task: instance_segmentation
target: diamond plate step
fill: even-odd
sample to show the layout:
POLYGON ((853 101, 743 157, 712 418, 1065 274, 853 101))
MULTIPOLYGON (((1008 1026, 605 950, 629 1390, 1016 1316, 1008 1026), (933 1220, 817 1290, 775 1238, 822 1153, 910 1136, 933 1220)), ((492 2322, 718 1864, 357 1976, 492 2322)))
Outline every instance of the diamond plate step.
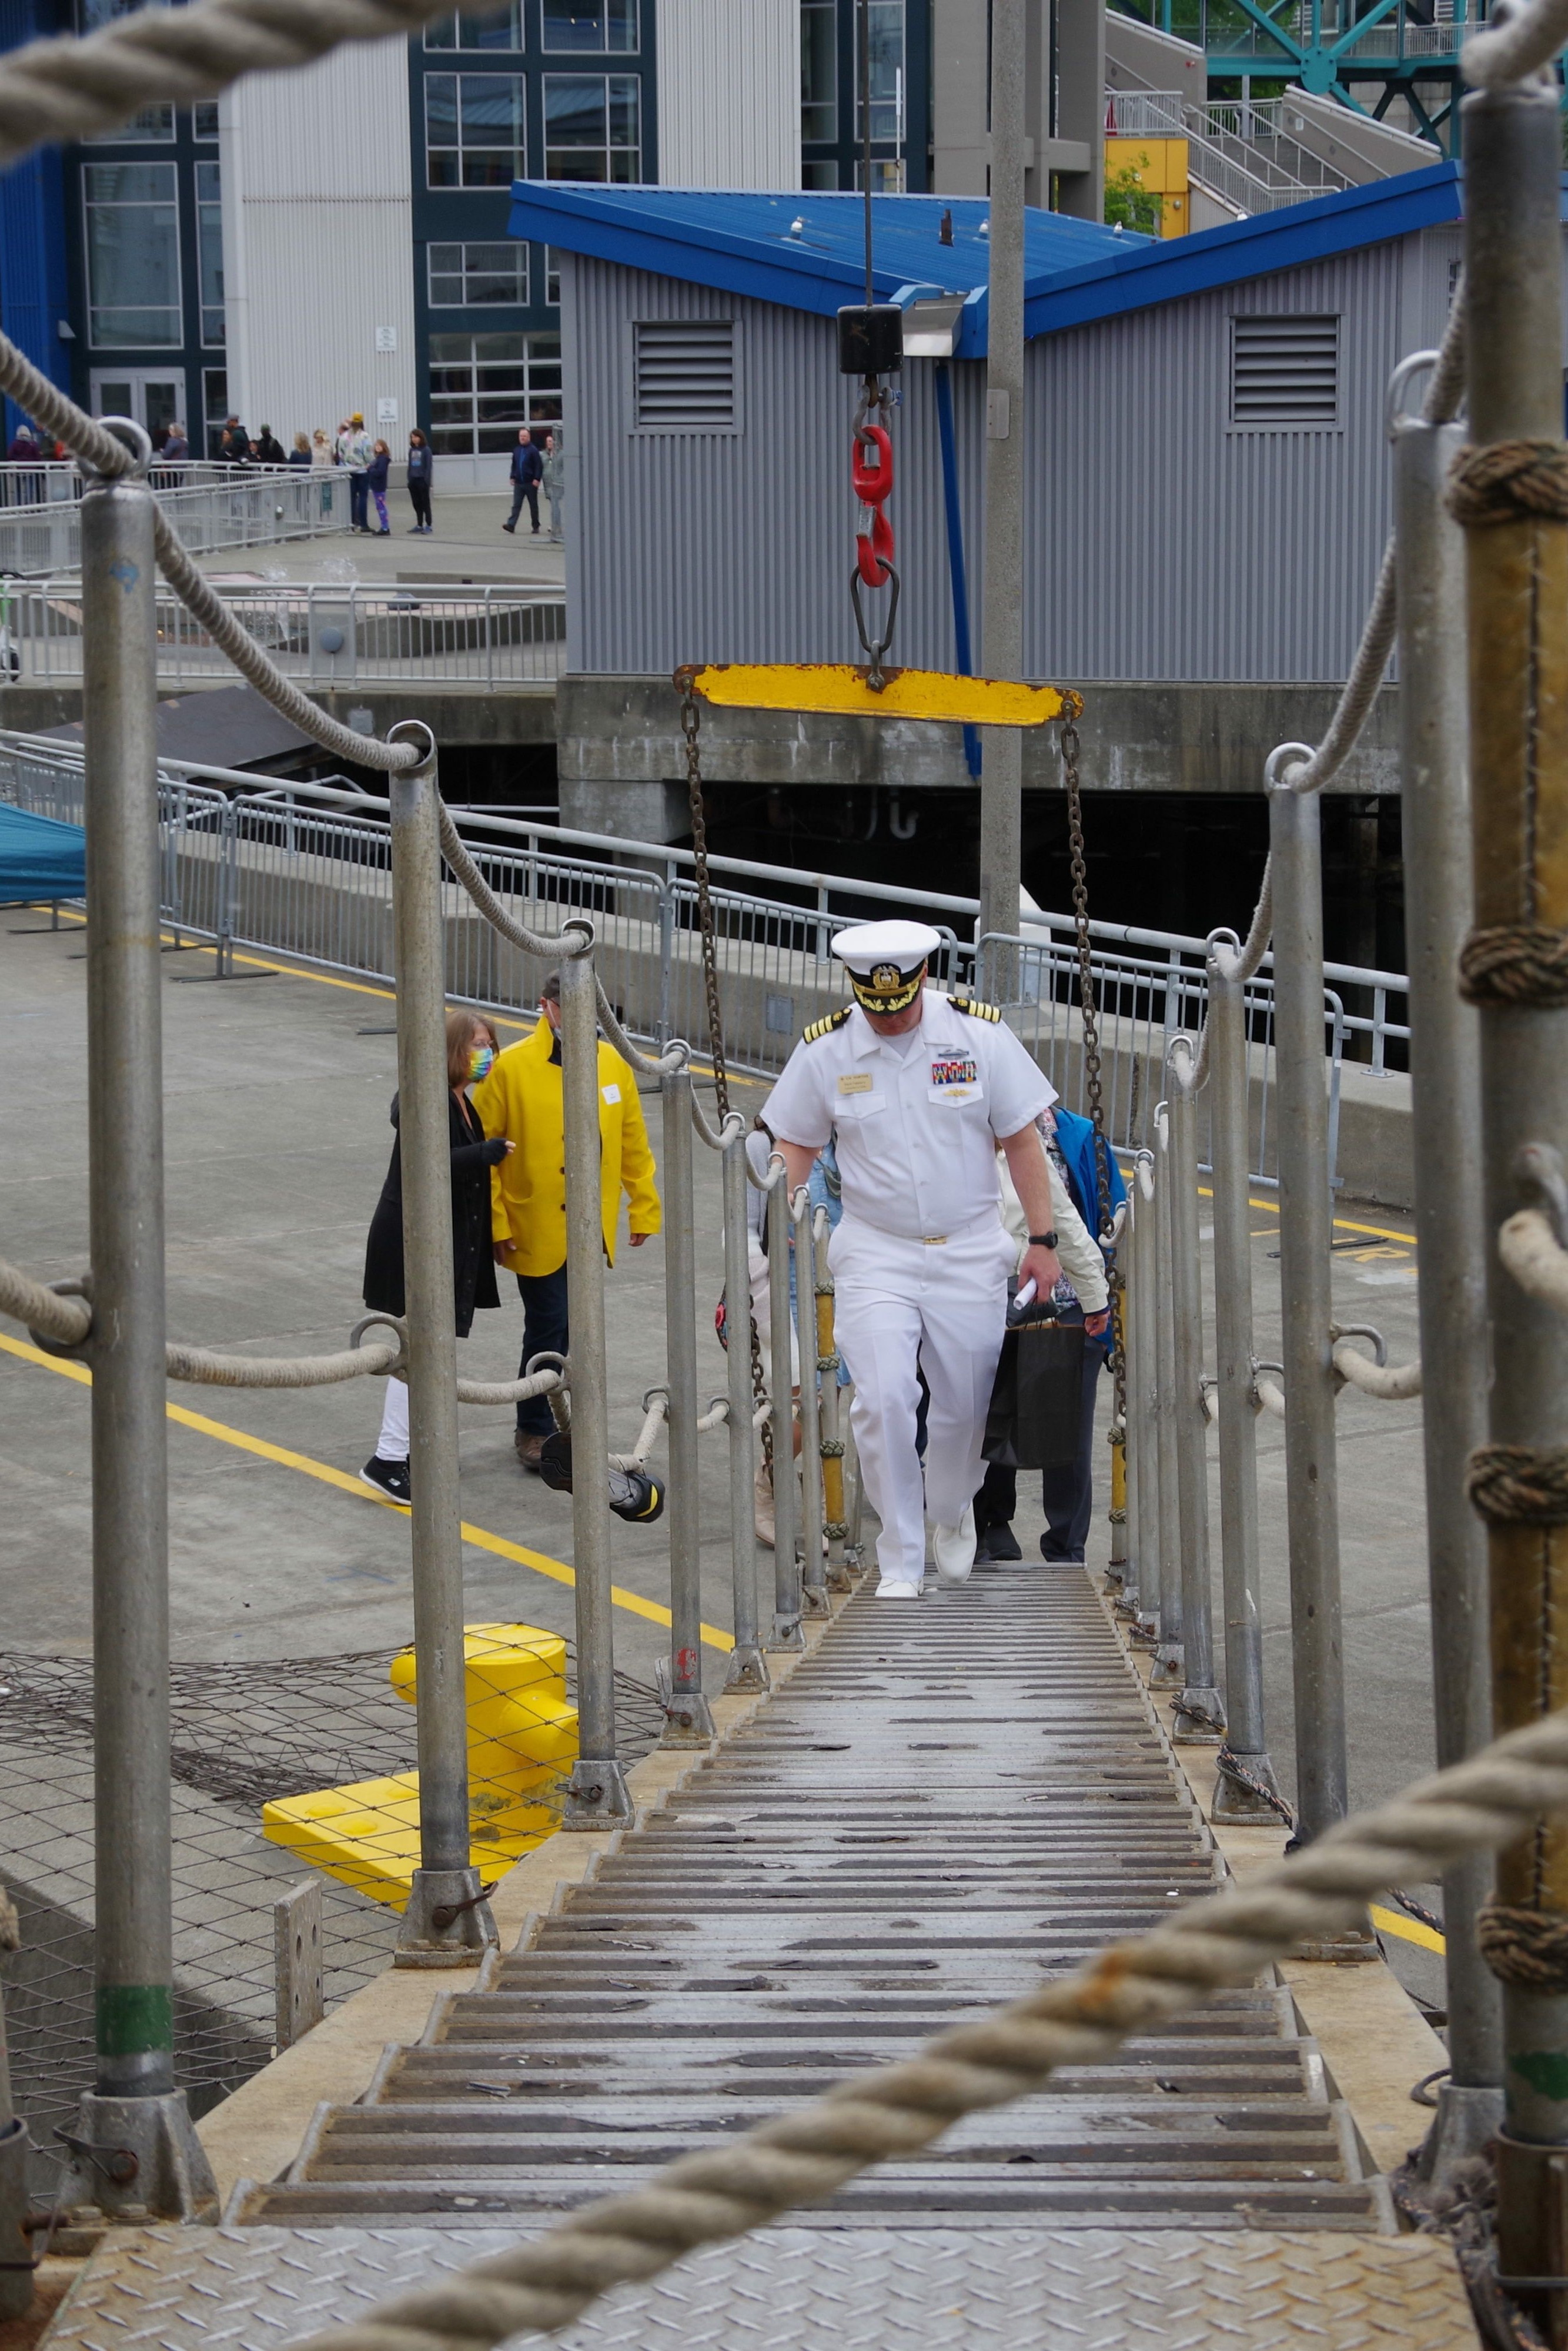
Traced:
MULTIPOLYGON (((673 2154, 711 2145, 865 2068, 911 2054, 931 2035, 1069 1968, 1113 1938, 1144 1931, 1216 1881, 1214 1847, 1086 1577, 1074 1572, 987 1576, 897 1614, 857 1597, 764 1711, 539 1921, 525 1949, 487 1965, 478 1987, 441 1999, 418 2046, 391 2051, 358 2104, 322 2108, 285 2179, 236 2191, 230 2217, 253 2226, 468 2226, 479 2212, 534 2220, 651 2177, 673 2154)), ((1282 1992, 1264 1987, 1218 1997, 1100 2064, 1064 2069, 1046 2092, 1000 2114, 972 2117, 922 2159, 880 2167, 802 2221, 809 2234, 1026 2222, 1086 2230, 1113 2218, 1152 2228, 1375 2232, 1386 2224, 1381 2189, 1361 2177, 1354 2137, 1282 1992)))

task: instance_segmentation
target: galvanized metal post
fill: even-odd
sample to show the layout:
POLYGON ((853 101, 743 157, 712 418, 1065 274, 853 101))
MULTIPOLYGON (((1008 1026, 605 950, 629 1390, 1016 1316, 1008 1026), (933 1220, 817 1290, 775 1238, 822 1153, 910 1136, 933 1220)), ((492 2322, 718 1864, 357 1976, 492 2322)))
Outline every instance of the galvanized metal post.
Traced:
MULTIPOLYGON (((1485 486, 1487 457, 1501 444, 1544 444, 1524 454, 1545 470, 1563 464, 1560 120, 1555 77, 1474 93, 1463 101, 1469 429, 1480 467, 1467 548, 1475 929, 1462 963, 1479 1014, 1487 1260, 1492 1341, 1488 1445, 1472 1464, 1472 1489, 1487 1499, 1494 1721, 1502 1732, 1568 1704, 1568 1649, 1560 1634, 1568 1598, 1568 1508, 1541 1509, 1541 1494, 1558 1495, 1568 1426, 1568 1320, 1522 1290, 1501 1266, 1492 1237, 1520 1204, 1521 1154, 1531 1153, 1550 1207, 1568 1149, 1568 1011, 1561 978, 1568 911, 1568 531, 1559 505, 1544 514, 1485 486)), ((1502 1982, 1505 2126, 1497 2138, 1499 2265, 1504 2276, 1563 2277, 1568 2221, 1568 1973, 1560 1956, 1568 1932, 1568 1826, 1554 1822, 1500 1856, 1487 1951, 1502 1982)), ((1568 2294, 1522 2297, 1556 2346, 1568 2342, 1568 2294)))
POLYGON ((1135 1640, 1140 1646, 1157 1648, 1162 1591, 1161 1531, 1159 1505, 1157 1354, 1155 1315, 1155 1209, 1152 1184, 1153 1154, 1142 1147, 1135 1155, 1129 1194, 1132 1220, 1128 1291, 1134 1336, 1127 1383, 1137 1501, 1138 1544, 1135 1640))
MULTIPOLYGON (((790 1228, 790 1204, 784 1176, 779 1173, 766 1196, 767 1256, 769 1290, 771 1424, 775 1534, 775 1608, 773 1628, 767 1646, 770 1651, 800 1651, 806 1645, 800 1620, 803 1604, 800 1572, 796 1552, 797 1493, 793 1449, 792 1379, 789 1238, 790 1228)), ((769 1165, 776 1172, 783 1164, 776 1158, 769 1165)))
POLYGON ((594 1830, 632 1817, 632 1808, 617 1756, 613 1672, 611 1532, 607 1470, 609 1454, 596 982, 591 953, 564 957, 559 968, 570 1350, 576 1642, 580 1753, 570 1780, 563 1828, 594 1830))
MULTIPOLYGON (((26 2120, 15 2116, 2 1997, 0 1993, 0 2321, 21 2317, 29 2308, 34 2297, 33 2245, 26 2225, 31 2201, 27 2174, 31 2140, 26 2120)), ((0 1892, 0 1955, 17 1949, 19 1938, 17 1914, 10 1898, 0 1892)))
MULTIPOLYGON (((1208 942, 1207 1030, 1214 1225, 1214 1271, 1221 1544, 1228 1752, 1254 1781, 1278 1793, 1264 1729, 1249 1154, 1249 1074, 1244 983, 1234 958, 1238 944, 1231 935, 1214 934, 1208 942)), ((1277 1817, 1263 1798, 1221 1774, 1210 1817, 1223 1823, 1260 1825, 1277 1817)))
POLYGON ((820 1402, 817 1374, 817 1320, 812 1230, 813 1213, 808 1190, 803 1186, 791 1205, 796 1296, 796 1334, 799 1357, 801 1449, 802 1602, 806 1615, 822 1615, 829 1613, 824 1566, 825 1520, 821 1470, 820 1402))
POLYGON ((426 747, 421 765, 392 774, 389 784, 397 998, 397 1045, 409 1404, 412 1542, 421 1853, 393 1957, 398 1966, 444 1967, 469 1964, 497 1938, 470 1855, 465 1661, 457 1457, 451 1169, 438 785, 433 737, 418 722, 395 730, 426 747))
MULTIPOLYGON (((1445 507, 1445 482, 1465 440, 1463 430, 1398 415, 1393 432, 1398 575, 1402 808, 1410 1014, 1410 1057, 1424 1439, 1437 1755, 1440 1768, 1458 1762, 1488 1742, 1491 1733, 1486 1531, 1464 1497, 1464 1465, 1486 1437, 1489 1351, 1478 1020, 1453 984, 1458 957, 1471 919, 1464 540, 1445 507)), ((1437 2114, 1421 2157, 1427 2177, 1440 2177, 1481 2148, 1502 2119, 1500 1989, 1479 1956, 1475 1925, 1494 1877, 1490 1858, 1479 1856, 1448 1870, 1443 1880, 1450 2080, 1439 2086, 1437 2114)))
POLYGON ((1180 1529, 1184 1683, 1175 1707, 1174 1742, 1218 1746, 1226 1728, 1225 1710, 1213 1669, 1206 1416, 1203 1399, 1203 1303, 1198 1238, 1197 1108, 1193 1086, 1197 1052, 1191 1038, 1182 1034, 1167 1048, 1166 1078, 1170 1088, 1167 1173, 1170 1192, 1171 1269, 1175 1384, 1175 1426, 1180 1529))
POLYGON ((1348 1801, 1337 1500, 1336 1384, 1332 1361, 1331 1214, 1323 1008, 1320 813, 1317 794, 1291 789, 1280 771, 1309 754, 1297 745, 1273 752, 1267 767, 1274 911, 1274 1016, 1280 1179, 1286 1472, 1299 1834, 1307 1841, 1345 1815, 1348 1801))
POLYGON ((725 1249, 725 1283, 728 1324, 727 1367, 730 1517, 733 1568, 733 1646, 727 1674, 726 1691, 767 1689, 770 1681, 759 1639, 755 1489, 757 1453, 749 1348, 748 1183, 744 1127, 727 1142, 722 1156, 725 1249))
POLYGON ((1155 1215, 1155 1363, 1159 1508, 1160 1589, 1158 1638, 1150 1677, 1150 1687, 1180 1688, 1186 1681, 1184 1656, 1184 1572, 1180 1522, 1176 1350, 1173 1290, 1172 1173, 1170 1161, 1167 1104, 1156 1106, 1155 1123, 1154 1206, 1155 1215))
POLYGON ((139 460, 131 478, 90 482, 79 504, 83 608, 89 1208, 92 1274, 91 1421, 95 1726, 95 2090, 81 2099, 76 2135, 88 2147, 128 2149, 131 2177, 112 2179, 86 2159, 74 2166, 64 2196, 112 2212, 133 2201, 162 2217, 195 2218, 216 2191, 173 2074, 164 1255, 164 1203, 155 716, 153 497, 145 478, 151 446, 140 427, 120 428, 139 460))
MULTIPOLYGON (((998 678, 1021 677, 1025 472, 1024 408, 1025 388, 1024 282, 1026 26, 1023 0, 1009 0, 991 11, 990 134, 986 455, 982 604, 982 661, 987 674, 998 678)), ((979 915, 975 936, 1017 935, 1019 921, 1022 738, 1019 729, 987 729, 980 784, 979 915)), ((1017 995, 1016 956, 998 946, 993 950, 988 987, 1004 1001, 1017 995)))
POLYGON ((702 1684, 701 1616, 695 1252, 693 1159, 693 1085, 689 1068, 665 1072, 661 1080, 664 1190, 663 1230, 665 1262, 667 1426, 669 1470, 667 1505, 672 1625, 670 1706, 662 1745, 677 1747, 707 1746, 716 1731, 702 1684))
POLYGON ((826 1583, 829 1591, 848 1591, 854 1586, 846 1550, 850 1531, 846 1507, 846 1450, 840 1374, 841 1360, 837 1348, 834 1322, 835 1288, 829 1259, 831 1233, 825 1210, 819 1208, 813 1216, 811 1258, 814 1273, 817 1364, 821 1384, 819 1403, 819 1419, 825 1537, 827 1545, 826 1583))

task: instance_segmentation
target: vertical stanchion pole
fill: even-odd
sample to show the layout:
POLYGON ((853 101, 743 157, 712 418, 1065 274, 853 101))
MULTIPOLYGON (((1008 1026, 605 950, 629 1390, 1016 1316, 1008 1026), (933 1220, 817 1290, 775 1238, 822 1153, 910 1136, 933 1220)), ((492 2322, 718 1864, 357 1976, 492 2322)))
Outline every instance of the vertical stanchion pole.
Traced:
MULTIPOLYGON (((1495 1237, 1533 1175, 1536 1194, 1562 1231, 1563 1165, 1568 1152, 1568 524, 1563 497, 1559 94, 1553 76, 1473 93, 1463 101, 1469 433, 1475 450, 1454 484, 1467 533, 1474 925, 1459 967, 1479 1014, 1485 1232, 1491 1329, 1489 1442, 1471 1458, 1469 1489, 1489 1527, 1493 1714, 1500 1734, 1568 1705, 1568 1646, 1561 1633, 1568 1605, 1568 1319, 1520 1287, 1500 1260, 1495 1237)), ((1497 2138, 1498 2264, 1503 2276, 1563 2278, 1568 2209, 1568 1825, 1553 1821, 1498 1857, 1496 1904, 1482 1917, 1482 1946, 1502 1985, 1505 2123, 1497 2138)), ((1568 2294, 1521 2296, 1554 2346, 1568 2344, 1568 2294)))
POLYGON ((596 983, 591 954, 562 957, 560 978, 573 1486, 572 1501, 580 1756, 570 1777, 562 1826, 589 1830, 631 1818, 632 1809, 617 1754, 613 1677, 611 1527, 607 1478, 609 1454, 596 983))
POLYGON ((1271 753, 1267 768, 1274 914, 1276 1092, 1280 1137, 1281 1252, 1287 1504, 1299 1834, 1307 1842, 1346 1814, 1348 1800, 1337 1491, 1336 1384, 1332 1360, 1332 1233, 1322 972, 1320 810, 1317 794, 1291 789, 1280 771, 1310 753, 1298 745, 1271 753))
POLYGON ((462 1549, 458 1488, 449 1095, 445 1037, 445 975, 436 763, 427 729, 413 727, 429 748, 422 763, 389 778, 397 1003, 397 1046, 409 1405, 412 1543, 421 1855, 393 1957, 400 1967, 467 1965, 497 1937, 486 1904, 473 1902, 482 1880, 471 1865, 462 1549))
MULTIPOLYGON (((1465 440, 1462 430, 1398 416, 1394 431, 1404 853, 1410 1006, 1410 1056, 1424 1443, 1437 1754, 1440 1769, 1462 1761, 1490 1740, 1491 1723, 1485 1529, 1464 1496, 1464 1465, 1486 1437, 1489 1362, 1477 1013, 1457 993, 1453 976, 1471 916, 1463 535, 1445 509, 1445 482, 1465 440)), ((1443 1874, 1450 2080, 1437 2086, 1437 2112, 1421 2158, 1427 2177, 1445 2178, 1455 2164, 1479 2153, 1501 2119, 1500 1990, 1479 1955, 1475 1924, 1493 1882, 1490 1856, 1475 1856, 1443 1874)))
POLYGON ((744 1125, 738 1125, 725 1145, 722 1159, 725 1246, 725 1284, 728 1327, 727 1368, 730 1512, 733 1569, 733 1647, 727 1674, 726 1691, 766 1689, 770 1682, 759 1639, 755 1484, 757 1452, 748 1339, 750 1299, 748 1253, 747 1179, 744 1125))
MULTIPOLYGON (((775 1614, 768 1650, 799 1651, 806 1646, 800 1621, 803 1607, 800 1571, 796 1553, 797 1493, 793 1449, 791 1326, 789 1239, 791 1228, 791 1209, 785 1178, 779 1173, 766 1196, 767 1258, 769 1287, 771 1423, 775 1530, 775 1614)), ((769 1164, 776 1171, 783 1164, 776 1160, 769 1164)))
MULTIPOLYGON (((982 660, 987 675, 1001 678, 1021 677, 1025 473, 1024 411, 1026 351, 1024 306, 1026 15, 1023 0, 1009 0, 991 11, 990 118, 986 459, 982 600, 982 660)), ((988 986, 999 1001, 1011 1001, 1018 993, 1017 951, 999 943, 1016 935, 1019 923, 1022 736, 1016 728, 988 729, 980 783, 979 912, 975 938, 1000 935, 992 951, 988 986)))
POLYGON ((690 1070, 665 1071, 661 1081, 664 1171, 664 1238, 665 1268, 668 1496, 671 1593, 671 1702, 662 1745, 679 1747, 707 1746, 716 1732, 702 1681, 697 1374, 693 1096, 690 1070))
MULTIPOLYGON (((1214 1270, 1221 1542, 1228 1751, 1251 1779, 1278 1792, 1264 1729, 1249 1159, 1249 1067, 1246 1032, 1245 985, 1231 957, 1238 943, 1215 935, 1209 940, 1207 1031, 1214 1211, 1214 1270)), ((1221 1772, 1211 1817, 1227 1824, 1268 1824, 1277 1817, 1264 1800, 1221 1772)))
POLYGON ((1156 1106, 1155 1125, 1154 1207, 1155 1278, 1154 1290, 1159 1539, 1161 1565, 1158 1639, 1150 1677, 1151 1687, 1179 1687, 1185 1683, 1183 1609, 1184 1600, 1177 1450, 1176 1359, 1172 1273, 1173 1238, 1171 1211, 1172 1176, 1170 1164, 1167 1104, 1156 1106))
POLYGON ((145 478, 151 446, 139 428, 118 428, 139 459, 131 478, 89 481, 79 504, 83 605, 89 1202, 93 1323, 86 1351, 91 1372, 95 1829, 95 2089, 81 2099, 76 2132, 91 2147, 125 2147, 135 2159, 125 2180, 80 2161, 63 2193, 111 2213, 132 2200, 160 2217, 193 2218, 216 2192, 173 2074, 163 1152, 155 718, 153 498, 145 478))
POLYGON ((1134 1638, 1141 1646, 1158 1647, 1163 1573, 1160 1548, 1156 1342, 1155 1321, 1155 1203, 1152 1186, 1153 1155, 1145 1148, 1136 1153, 1129 1191, 1133 1223, 1128 1292, 1134 1340, 1129 1367, 1129 1408, 1137 1492, 1138 1587, 1134 1638))
POLYGON ((802 1601, 805 1614, 823 1615, 829 1613, 824 1564, 825 1520, 821 1450, 821 1418, 817 1368, 817 1319, 812 1233, 813 1215, 809 1191, 803 1186, 791 1205, 796 1292, 796 1333, 800 1369, 801 1452, 802 1601))
POLYGON ((818 1209, 812 1219, 811 1263, 813 1268, 817 1362, 821 1383, 819 1407, 820 1445, 827 1556, 826 1581, 828 1590, 844 1592, 853 1587, 846 1550, 850 1531, 846 1512, 845 1457, 839 1355, 834 1327, 835 1289, 829 1261, 831 1230, 825 1210, 818 1209))
POLYGON ((1216 1682, 1213 1656, 1206 1417, 1203 1397, 1203 1308, 1198 1233, 1197 1111, 1193 1084, 1196 1059, 1193 1040, 1184 1034, 1170 1040, 1166 1074, 1170 1090, 1166 1176, 1170 1192, 1171 1285, 1175 1382, 1175 1426, 1180 1531, 1184 1682, 1175 1708, 1175 1743, 1218 1745, 1226 1729, 1225 1710, 1216 1682))

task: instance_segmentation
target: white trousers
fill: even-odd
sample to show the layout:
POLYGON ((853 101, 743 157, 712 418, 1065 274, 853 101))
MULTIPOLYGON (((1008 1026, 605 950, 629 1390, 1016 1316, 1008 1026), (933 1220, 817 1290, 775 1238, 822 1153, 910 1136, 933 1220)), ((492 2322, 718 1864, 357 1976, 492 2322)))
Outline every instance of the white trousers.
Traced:
POLYGON ((410 1454, 409 1391, 405 1381, 389 1377, 386 1382, 382 1426, 376 1447, 376 1458, 390 1462, 407 1461, 410 1454))
POLYGON ((898 1238, 846 1214, 832 1238, 829 1255, 836 1290, 835 1332, 855 1385, 851 1417, 866 1494, 881 1522, 876 1558, 884 1578, 918 1583, 925 1569, 925 1521, 956 1527, 981 1482, 984 1426, 1005 1327, 1008 1281, 1017 1250, 995 1215, 939 1245, 898 1238), (930 1392, 924 1492, 915 1440, 919 1363, 930 1392))

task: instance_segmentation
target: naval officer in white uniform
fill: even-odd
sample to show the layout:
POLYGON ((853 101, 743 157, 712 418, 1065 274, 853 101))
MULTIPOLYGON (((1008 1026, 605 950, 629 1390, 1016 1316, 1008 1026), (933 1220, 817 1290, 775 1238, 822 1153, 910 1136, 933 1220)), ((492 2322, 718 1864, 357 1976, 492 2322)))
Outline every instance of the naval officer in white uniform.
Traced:
POLYGON ((852 1417, 866 1493, 881 1522, 879 1597, 916 1598, 924 1577, 927 1519, 939 1580, 955 1584, 968 1578, 977 1545, 971 1499, 980 1483, 983 1430, 1003 1335, 1015 1245, 999 1222, 996 1144, 1000 1144, 1028 1220, 1029 1240, 1019 1274, 1046 1298, 1059 1279, 1047 1159, 1034 1122, 1058 1097, 996 1008, 926 988, 926 960, 942 937, 927 925, 889 920, 842 930, 831 944, 848 971, 855 1003, 805 1030, 761 1113, 785 1162, 791 1194, 807 1181, 813 1159, 835 1132, 844 1212, 829 1250, 836 1290, 836 1334, 854 1384, 852 1417), (930 1391, 924 1489, 915 1443, 918 1360, 930 1391))

